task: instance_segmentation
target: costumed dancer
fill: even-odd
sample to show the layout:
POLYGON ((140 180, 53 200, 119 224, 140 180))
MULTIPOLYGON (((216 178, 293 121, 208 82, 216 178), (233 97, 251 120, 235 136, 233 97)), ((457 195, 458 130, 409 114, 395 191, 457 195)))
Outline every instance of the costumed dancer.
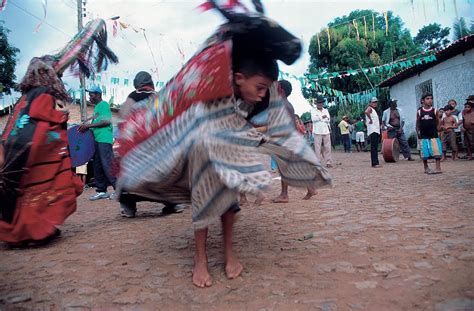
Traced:
POLYGON ((256 6, 260 13, 246 15, 221 8, 210 1, 228 20, 207 42, 204 46, 158 94, 133 106, 120 130, 120 171, 117 183, 117 190, 122 188, 133 194, 169 202, 191 204, 196 246, 192 283, 199 287, 212 286, 212 279, 207 266, 206 243, 208 226, 221 218, 223 229, 225 264, 225 271, 229 279, 238 277, 243 269, 232 249, 232 230, 235 213, 240 209, 237 202, 239 193, 257 193, 272 182, 271 174, 265 170, 263 153, 275 156, 283 180, 292 186, 305 187, 315 187, 331 184, 331 179, 326 169, 321 166, 315 155, 302 136, 296 130, 277 89, 278 67, 276 59, 291 65, 301 54, 301 42, 276 23, 262 15, 263 11, 259 1, 256 6), (264 110, 268 110, 268 125, 265 133, 258 132, 248 120, 264 110))
POLYGON ((76 198, 82 191, 82 183, 72 172, 68 148, 67 131, 68 112, 62 110, 64 103, 71 101, 60 78, 65 69, 76 64, 80 70, 88 76, 95 70, 99 71, 108 59, 117 62, 117 58, 106 46, 106 28, 103 19, 89 22, 59 54, 39 57, 31 60, 25 76, 19 86, 23 94, 16 106, 3 132, 0 145, 0 210, 1 214, 0 227, 0 240, 8 243, 12 246, 23 246, 47 243, 60 234, 56 226, 62 224, 67 217, 76 210, 76 198), (94 42, 97 46, 97 56, 94 55, 94 42))
MULTIPOLYGON (((129 94, 123 105, 121 106, 120 113, 121 120, 125 120, 132 107, 147 100, 156 93, 152 77, 148 72, 141 71, 136 74, 133 82, 135 90, 129 94)), ((122 189, 120 196, 120 216, 128 218, 134 218, 137 210, 136 203, 140 201, 151 201, 148 199, 132 194, 126 192, 126 189, 122 189)), ((176 204, 165 202, 158 202, 164 204, 162 211, 163 215, 182 212, 182 209, 177 208, 176 204)))

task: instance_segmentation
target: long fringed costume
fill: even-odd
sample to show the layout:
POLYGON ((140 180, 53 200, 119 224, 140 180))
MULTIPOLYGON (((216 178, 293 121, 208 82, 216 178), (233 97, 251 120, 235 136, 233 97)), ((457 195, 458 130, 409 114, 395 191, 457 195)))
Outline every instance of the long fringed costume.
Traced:
POLYGON ((20 85, 23 95, 17 104, 4 130, 0 141, 4 154, 5 161, 0 170, 0 240, 11 243, 30 242, 43 240, 54 233, 57 225, 62 224, 66 218, 76 210, 76 198, 82 191, 82 184, 72 172, 68 148, 67 133, 68 114, 55 109, 58 101, 70 101, 63 84, 58 77, 67 67, 77 63, 78 69, 87 75, 95 71, 100 71, 107 59, 117 63, 117 57, 106 47, 106 32, 104 20, 91 21, 58 55, 49 55, 32 59, 25 76, 20 85), (94 57, 94 41, 97 45, 97 56, 94 57))
POLYGON ((193 223, 196 229, 203 228, 226 212, 237 200, 239 191, 254 193, 269 185, 272 179, 270 173, 264 169, 261 153, 275 155, 284 181, 291 185, 300 187, 329 185, 331 181, 330 175, 319 163, 313 151, 306 143, 303 137, 297 133, 277 91, 276 85, 272 86, 263 104, 268 104, 268 130, 266 134, 257 133, 246 118, 254 108, 234 96, 232 62, 236 54, 249 50, 264 51, 268 56, 291 64, 300 56, 301 48, 300 41, 271 20, 259 14, 247 15, 230 12, 220 9, 229 22, 225 24, 207 41, 205 45, 158 94, 136 104, 124 119, 120 127, 120 144, 121 166, 117 186, 131 193, 156 200, 177 203, 191 203, 193 223))

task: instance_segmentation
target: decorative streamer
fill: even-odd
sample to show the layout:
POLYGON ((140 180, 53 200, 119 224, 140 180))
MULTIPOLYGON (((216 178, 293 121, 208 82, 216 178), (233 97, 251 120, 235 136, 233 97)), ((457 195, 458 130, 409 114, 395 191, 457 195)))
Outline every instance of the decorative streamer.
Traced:
POLYGON ((112 34, 113 32, 113 37, 115 38, 117 37, 118 27, 118 22, 115 20, 113 23, 113 27, 112 27, 113 29, 112 34))
POLYGON ((438 16, 440 12, 439 9, 439 0, 436 0, 436 4, 437 10, 438 16))
POLYGON ((388 12, 383 12, 384 20, 385 18, 386 30, 386 35, 388 35, 388 12))
POLYGON ((372 14, 372 22, 373 38, 375 41, 375 16, 376 15, 372 14))
POLYGON ((317 33, 317 37, 318 49, 318 53, 320 56, 321 52, 320 41, 319 33, 317 33))
POLYGON ((34 33, 38 33, 40 29, 46 18, 47 14, 47 0, 42 0, 43 14, 43 18, 35 28, 34 33))
POLYGON ((454 10, 455 10, 456 20, 460 21, 459 20, 459 18, 457 6, 457 1, 455 0, 453 0, 454 10))
POLYGON ((427 19, 426 12, 426 5, 425 0, 423 0, 422 5, 423 3, 423 7, 424 19, 426 20, 427 19))
POLYGON ((158 68, 153 51, 154 50, 152 50, 146 35, 146 30, 142 28, 141 30, 142 30, 144 36, 145 42, 146 40, 147 45, 152 57, 156 71, 157 78, 159 81, 159 73, 158 68))
POLYGON ((358 28, 358 23, 354 18, 353 23, 354 27, 356 31, 356 35, 358 42, 360 39, 359 31, 358 28))
POLYGON ((178 51, 180 54, 182 58, 183 65, 184 65, 185 55, 181 48, 180 49, 179 42, 175 43, 177 44, 177 47, 178 51))
POLYGON ((443 0, 443 11, 446 12, 446 9, 445 0, 443 0))
POLYGON ((6 9, 7 1, 8 0, 0 0, 0 12, 6 9))
POLYGON ((364 15, 364 24, 365 38, 368 39, 367 28, 366 18, 364 15))
POLYGON ((328 47, 330 51, 331 48, 331 40, 330 31, 328 27, 326 30, 327 31, 328 39, 328 47))

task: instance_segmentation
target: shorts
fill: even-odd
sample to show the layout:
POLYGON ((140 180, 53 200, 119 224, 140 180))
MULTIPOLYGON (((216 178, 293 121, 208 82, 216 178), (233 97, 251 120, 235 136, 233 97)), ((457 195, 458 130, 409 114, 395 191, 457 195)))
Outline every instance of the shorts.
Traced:
POLYGON ((356 142, 365 142, 365 137, 364 132, 356 132, 356 142))
POLYGON ((468 147, 470 149, 474 146, 474 142, 473 137, 474 139, 473 130, 471 129, 466 129, 464 133, 464 142, 467 148, 468 147))
POLYGON ((421 139, 421 148, 420 150, 421 154, 421 158, 424 160, 428 160, 429 158, 433 158, 437 159, 441 158, 442 154, 442 144, 440 139, 438 138, 433 138, 429 139, 421 139))
POLYGON ((458 147, 456 139, 456 133, 453 131, 449 132, 445 132, 443 136, 442 143, 442 147, 444 151, 447 151, 448 150, 448 146, 450 147, 453 152, 454 150, 454 152, 458 150, 458 147))

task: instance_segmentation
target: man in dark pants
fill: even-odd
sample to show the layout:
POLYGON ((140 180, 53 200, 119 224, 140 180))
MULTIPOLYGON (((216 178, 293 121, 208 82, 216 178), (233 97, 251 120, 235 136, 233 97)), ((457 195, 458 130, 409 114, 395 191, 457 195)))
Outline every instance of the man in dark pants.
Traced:
POLYGON ((378 146, 380 139, 380 123, 378 115, 375 109, 376 109, 378 102, 377 98, 373 97, 370 102, 365 112, 367 128, 367 132, 371 147, 371 162, 372 168, 378 168, 383 167, 379 164, 378 155, 378 146))
POLYGON ((382 122, 384 127, 387 129, 388 138, 395 138, 399 141, 400 149, 405 159, 409 161, 414 161, 411 156, 410 148, 406 137, 403 128, 405 121, 402 115, 401 111, 397 106, 397 100, 391 98, 390 103, 390 107, 383 112, 382 122))
POLYGON ((96 194, 88 198, 92 201, 102 199, 113 198, 115 192, 111 195, 107 192, 107 188, 110 184, 115 190, 116 179, 111 172, 111 168, 113 157, 113 151, 112 147, 113 141, 112 116, 109 104, 101 99, 102 92, 99 86, 93 86, 88 90, 90 103, 95 106, 93 116, 85 121, 92 120, 91 123, 81 125, 78 130, 82 132, 88 129, 91 129, 94 135, 95 143, 95 152, 93 160, 94 175, 96 190, 96 194))

